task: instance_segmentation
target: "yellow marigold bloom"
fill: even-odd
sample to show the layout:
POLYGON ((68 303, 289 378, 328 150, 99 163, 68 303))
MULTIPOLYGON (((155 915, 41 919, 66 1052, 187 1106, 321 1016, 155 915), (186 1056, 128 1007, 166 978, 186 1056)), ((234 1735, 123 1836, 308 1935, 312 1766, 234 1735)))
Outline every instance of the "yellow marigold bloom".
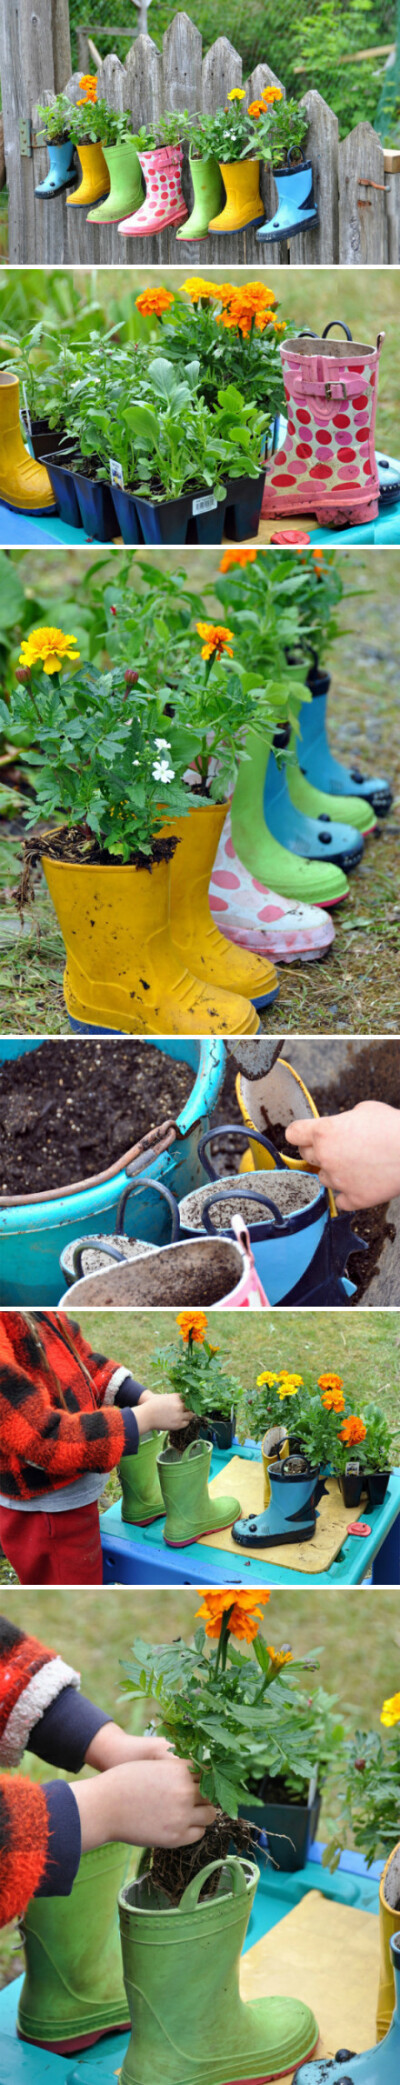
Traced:
POLYGON ((163 312, 168 310, 174 301, 173 294, 162 287, 158 288, 145 289, 136 299, 136 308, 142 316, 162 316, 163 312))
POLYGON ((200 301, 200 299, 207 299, 212 301, 219 293, 213 284, 200 277, 192 277, 187 279, 183 285, 183 289, 190 297, 192 301, 200 301))
POLYGON ((318 1381, 318 1386, 321 1391, 329 1390, 340 1391, 343 1387, 343 1379, 338 1375, 334 1373, 326 1373, 321 1375, 318 1381))
POLYGON ((247 549, 239 547, 225 550, 222 557, 219 568, 221 573, 229 572, 232 567, 236 566, 243 567, 255 561, 257 556, 257 551, 251 548, 247 549))
POLYGON ((228 94, 227 99, 228 102, 239 101, 243 100, 245 97, 245 90, 237 87, 231 90, 228 94))
POLYGON ((76 648, 76 639, 71 635, 66 635, 58 628, 43 626, 32 632, 27 640, 22 641, 19 664, 26 668, 36 667, 42 663, 44 672, 49 676, 58 671, 66 660, 71 659, 73 663, 77 663, 81 654, 76 648))
POLYGON ((257 1376, 256 1383, 258 1387, 262 1387, 265 1385, 272 1388, 278 1381, 278 1376, 272 1372, 266 1371, 257 1376))
POLYGON ((400 1692, 391 1697, 387 1698, 384 1702, 380 1719, 381 1723, 386 1727, 390 1728, 397 1724, 400 1720, 400 1692))
POLYGON ((286 1664, 292 1661, 292 1653, 289 1651, 284 1652, 277 1651, 273 1645, 267 1645, 267 1649, 270 1657, 277 1670, 281 1669, 286 1664))
POLYGON ((196 624, 197 632, 203 641, 201 655, 206 661, 215 655, 220 659, 225 653, 229 657, 233 657, 233 651, 229 640, 233 638, 233 632, 225 626, 219 625, 215 626, 207 623, 200 622, 196 624))
POLYGON ((283 1370, 279 1372, 279 1379, 285 1381, 289 1380, 297 1386, 302 1386, 304 1380, 302 1376, 292 1371, 283 1370))
POLYGON ((207 1317, 205 1313, 200 1311, 189 1311, 181 1311, 176 1318, 176 1322, 179 1328, 184 1343, 188 1343, 190 1336, 194 1344, 203 1344, 207 1325, 207 1317))
POLYGON ((262 1610, 269 1600, 271 1593, 241 1592, 235 1595, 233 1589, 219 1592, 205 1591, 202 1596, 203 1604, 195 1614, 205 1620, 207 1637, 219 1639, 225 1614, 229 1615, 228 1632, 241 1640, 251 1642, 258 1633, 258 1621, 263 1619, 262 1610))
POLYGON ((281 1401, 288 1397, 293 1396, 298 1394, 298 1384, 295 1378, 291 1379, 288 1377, 278 1385, 278 1395, 281 1401))

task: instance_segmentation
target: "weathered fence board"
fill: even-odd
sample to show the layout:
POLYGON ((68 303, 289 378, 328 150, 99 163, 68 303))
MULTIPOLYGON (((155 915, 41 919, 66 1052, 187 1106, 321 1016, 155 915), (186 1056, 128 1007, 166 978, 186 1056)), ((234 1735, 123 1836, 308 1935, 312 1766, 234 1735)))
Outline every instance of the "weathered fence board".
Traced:
MULTIPOLYGON (((33 192, 47 168, 47 150, 35 144, 31 156, 20 156, 19 119, 34 118, 36 103, 49 101, 63 86, 74 100, 79 92, 79 74, 70 78, 69 0, 19 0, 0 0, 0 74, 2 86, 5 160, 9 192, 9 255, 11 262, 85 265, 182 266, 191 273, 217 266, 248 266, 261 271, 290 261, 302 265, 398 265, 400 258, 400 174, 385 175, 383 150, 370 124, 360 124, 339 147, 337 118, 315 89, 303 97, 310 121, 306 150, 313 163, 315 191, 319 209, 319 227, 297 236, 292 242, 258 243, 253 230, 186 243, 171 230, 152 238, 121 237, 117 226, 89 227, 84 209, 67 207, 66 198, 37 202, 33 192)), ((226 37, 219 37, 203 58, 200 33, 185 13, 175 15, 164 38, 162 53, 147 34, 137 35, 123 65, 113 53, 98 67, 99 90, 114 109, 130 111, 134 129, 157 120, 166 109, 214 112, 224 104, 231 89, 242 85, 242 61, 226 37)), ((259 65, 246 85, 246 100, 258 99, 266 83, 282 84, 268 65, 259 65)), ((277 194, 272 171, 264 165, 261 171, 261 190, 268 219, 276 212, 277 194)), ((184 152, 183 193, 191 209, 192 191, 188 153, 184 152)))

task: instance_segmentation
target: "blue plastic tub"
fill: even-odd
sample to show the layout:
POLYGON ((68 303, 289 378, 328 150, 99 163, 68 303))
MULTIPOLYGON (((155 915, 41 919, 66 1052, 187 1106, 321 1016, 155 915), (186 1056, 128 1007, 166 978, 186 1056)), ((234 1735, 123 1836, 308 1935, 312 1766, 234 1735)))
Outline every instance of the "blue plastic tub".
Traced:
MULTIPOLYGON (((8 1206, 0 1197, 0 1304, 56 1306, 60 1292, 60 1255, 65 1244, 89 1233, 115 1233, 117 1204, 129 1178, 123 1166, 110 1180, 88 1186, 84 1182, 70 1191, 8 1206)), ((215 1037, 208 1040, 162 1038, 148 1044, 191 1066, 195 1078, 190 1096, 176 1122, 181 1136, 151 1164, 147 1153, 143 1157, 143 1172, 170 1185, 178 1200, 205 1179, 198 1153, 199 1138, 207 1128, 221 1088, 225 1066, 224 1043, 215 1037)), ((161 1245, 169 1239, 168 1205, 149 1191, 131 1198, 127 1213, 127 1231, 161 1245)), ((0 1063, 39 1046, 39 1041, 33 1043, 0 1041, 0 1063)))

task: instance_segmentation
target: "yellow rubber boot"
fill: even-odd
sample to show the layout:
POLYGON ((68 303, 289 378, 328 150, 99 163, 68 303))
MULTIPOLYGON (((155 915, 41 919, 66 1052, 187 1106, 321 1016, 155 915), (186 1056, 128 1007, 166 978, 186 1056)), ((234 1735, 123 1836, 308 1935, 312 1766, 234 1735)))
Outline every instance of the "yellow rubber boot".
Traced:
POLYGON ((119 1032, 169 1035, 256 1034, 259 1025, 257 1015, 249 1001, 230 992, 204 985, 188 969, 172 941, 169 924, 169 862, 162 860, 146 871, 130 866, 68 865, 43 856, 42 864, 68 955, 64 983, 66 1008, 73 1025, 119 1032))
POLYGON ((101 144, 97 142, 77 147, 78 156, 82 171, 82 180, 78 187, 67 199, 67 205, 73 207, 90 207, 109 194, 111 183, 110 174, 103 153, 101 144))
POLYGON ((259 185, 260 175, 260 161, 248 159, 225 164, 220 163, 220 170, 223 178, 226 194, 226 201, 223 210, 209 222, 209 233, 215 232, 223 235, 238 231, 250 225, 259 225, 264 221, 265 213, 259 185))
POLYGON ((246 997, 258 1008, 269 1004, 278 996, 279 988, 276 972, 268 958, 262 959, 229 942, 215 925, 209 908, 208 893, 212 870, 227 812, 227 804, 210 804, 192 811, 163 829, 166 834, 173 832, 179 836, 179 843, 170 866, 170 909, 171 931, 174 945, 196 976, 203 982, 246 997))
POLYGON ((389 1857, 381 1876, 379 1893, 380 1903, 380 1975, 378 1995, 376 2027, 378 2042, 382 2040, 389 2031, 395 2004, 395 1991, 393 1967, 390 1946, 390 1942, 400 1927, 400 1842, 389 1857))
POLYGON ((0 373, 0 499, 11 509, 33 515, 53 514, 57 511, 49 477, 45 468, 30 457, 22 437, 19 414, 19 383, 17 377, 5 371, 0 373))

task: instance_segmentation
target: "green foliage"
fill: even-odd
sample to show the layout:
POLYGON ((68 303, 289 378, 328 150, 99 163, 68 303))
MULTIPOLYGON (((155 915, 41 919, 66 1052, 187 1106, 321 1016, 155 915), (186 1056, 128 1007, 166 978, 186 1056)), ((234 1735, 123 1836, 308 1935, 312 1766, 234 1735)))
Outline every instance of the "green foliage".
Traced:
MULTIPOLYGON (((240 637, 242 655, 247 661, 250 651, 253 659, 256 652, 261 665, 265 644, 268 640, 268 614, 271 595, 278 618, 282 641, 288 656, 307 672, 311 662, 322 659, 336 637, 341 635, 341 626, 335 612, 345 593, 338 557, 324 551, 321 557, 307 550, 301 554, 280 550, 274 552, 273 560, 258 554, 255 562, 240 570, 233 567, 229 574, 218 577, 216 590, 240 637)), ((351 590, 346 588, 346 597, 351 590)))
POLYGON ((370 1471, 385 1470, 392 1465, 392 1454, 393 1434, 380 1405, 371 1403, 362 1406, 361 1413, 366 1429, 366 1439, 363 1445, 365 1460, 365 1468, 370 1471))
POLYGON ((241 1386, 234 1376, 222 1369, 218 1357, 218 1349, 204 1338, 200 1344, 195 1343, 190 1335, 188 1343, 182 1341, 179 1347, 169 1345, 158 1350, 153 1359, 153 1366, 161 1388, 166 1378, 172 1389, 180 1395, 187 1410, 194 1412, 198 1418, 208 1418, 215 1414, 230 1419, 233 1406, 240 1396, 241 1386))
MULTIPOLYGON (((210 281, 211 296, 190 301, 180 293, 175 296, 173 305, 160 321, 151 321, 161 336, 163 351, 184 372, 188 364, 198 359, 201 371, 201 391, 207 405, 214 407, 220 387, 233 383, 271 418, 284 410, 284 387, 278 337, 274 323, 279 306, 271 291, 271 319, 261 332, 253 316, 249 332, 244 333, 236 321, 227 326, 221 322, 222 307, 217 284, 210 281)), ((289 321, 286 331, 289 336, 293 330, 289 321)))
POLYGON ((238 389, 232 385, 218 391, 213 412, 201 396, 201 372, 199 360, 188 365, 184 377, 161 355, 150 361, 135 359, 135 397, 132 403, 132 365, 130 356, 110 358, 109 365, 99 352, 97 359, 97 384, 94 380, 94 359, 75 385, 65 417, 65 429, 79 455, 99 458, 99 476, 108 475, 110 454, 121 465, 125 486, 157 501, 178 498, 186 491, 213 491, 219 501, 224 498, 226 480, 241 475, 257 478, 261 470, 262 443, 268 424, 268 416, 252 403, 247 404, 238 389))
POLYGON ((222 164, 239 161, 250 155, 258 158, 257 134, 255 125, 247 111, 244 100, 228 101, 225 109, 219 108, 214 115, 206 113, 201 117, 196 118, 193 133, 196 149, 203 158, 212 155, 222 164))
POLYGON ((395 1728, 385 1739, 379 1731, 359 1729, 344 1748, 340 1808, 335 1834, 326 1846, 323 1857, 323 1865, 336 1868, 345 1845, 353 1845, 363 1856, 368 1866, 378 1859, 386 1859, 398 1841, 400 1834, 400 1730, 395 1728))
POLYGON ((300 107, 294 98, 273 102, 256 121, 256 147, 260 158, 277 169, 286 164, 290 150, 292 165, 301 159, 309 124, 307 113, 300 107))
POLYGON ((71 135, 71 121, 73 110, 69 97, 64 93, 60 93, 49 106, 37 106, 37 135, 40 142, 48 142, 61 143, 68 140, 71 135))

